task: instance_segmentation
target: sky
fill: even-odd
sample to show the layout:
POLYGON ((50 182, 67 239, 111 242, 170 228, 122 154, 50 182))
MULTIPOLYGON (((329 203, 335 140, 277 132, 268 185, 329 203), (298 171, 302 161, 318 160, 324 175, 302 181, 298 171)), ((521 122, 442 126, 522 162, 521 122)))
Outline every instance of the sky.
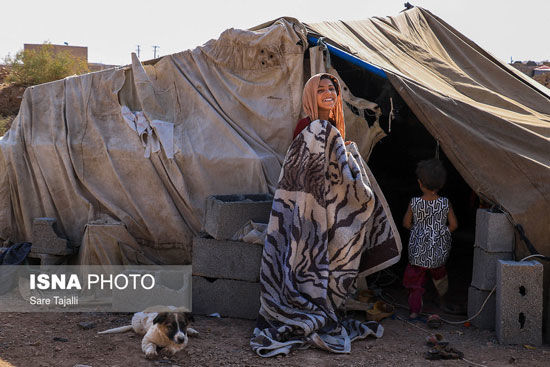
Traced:
MULTIPOLYGON (((177 1, 159 0, 109 0, 82 1, 78 0, 27 0, 5 2, 0 6, 3 14, 0 24, 0 61, 22 49, 24 43, 42 43, 46 41, 53 43, 88 47, 88 61, 107 64, 122 65, 131 63, 131 55, 140 44, 140 60, 146 60, 154 58, 153 46, 157 46, 157 57, 195 48, 214 38, 218 38, 221 32, 229 28, 246 29, 283 16, 292 16, 305 23, 311 23, 327 20, 358 20, 376 16, 394 16, 404 9, 405 0, 231 0, 181 0, 177 1)), ((410 0, 411 5, 420 6, 429 10, 502 61, 529 60, 539 61, 550 60, 549 24, 550 20, 550 0, 531 0, 527 2, 503 0, 410 0)))

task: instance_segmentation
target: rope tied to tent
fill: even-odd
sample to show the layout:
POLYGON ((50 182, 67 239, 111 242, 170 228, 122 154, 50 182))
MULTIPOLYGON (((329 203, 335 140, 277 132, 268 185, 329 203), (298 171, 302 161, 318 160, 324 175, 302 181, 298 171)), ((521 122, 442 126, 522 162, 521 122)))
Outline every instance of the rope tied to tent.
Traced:
POLYGON ((331 68, 331 62, 330 53, 326 44, 324 41, 325 37, 320 37, 317 41, 317 47, 318 45, 323 52, 323 53, 325 64, 326 71, 327 70, 331 68))

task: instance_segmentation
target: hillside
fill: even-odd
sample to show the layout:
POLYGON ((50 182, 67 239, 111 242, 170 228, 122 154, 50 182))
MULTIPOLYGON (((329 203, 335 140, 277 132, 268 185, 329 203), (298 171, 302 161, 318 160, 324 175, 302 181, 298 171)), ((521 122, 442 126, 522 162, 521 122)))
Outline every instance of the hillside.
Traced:
POLYGON ((23 87, 5 83, 5 79, 9 72, 7 67, 0 65, 0 136, 4 135, 11 125, 11 123, 17 114, 18 113, 25 87, 23 87))

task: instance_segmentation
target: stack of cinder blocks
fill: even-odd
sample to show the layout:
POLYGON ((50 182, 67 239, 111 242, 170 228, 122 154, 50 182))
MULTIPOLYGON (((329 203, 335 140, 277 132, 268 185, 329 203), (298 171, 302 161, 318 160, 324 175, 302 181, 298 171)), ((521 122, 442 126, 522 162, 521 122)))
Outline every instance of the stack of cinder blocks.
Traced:
POLYGON ((259 280, 260 266, 263 249, 263 245, 234 241, 229 239, 250 220, 259 223, 268 223, 273 198, 269 195, 259 194, 251 195, 227 195, 211 196, 207 200, 204 229, 209 236, 196 237, 193 242, 193 250, 192 261, 193 269, 192 296, 193 312, 197 314, 207 314, 218 313, 223 316, 249 319, 253 319, 257 317, 260 305, 260 285, 259 280))
MULTIPOLYGON (((514 238, 514 232, 512 224, 510 223, 505 214, 492 212, 484 209, 478 209, 476 216, 476 224, 475 243, 473 263, 472 283, 468 292, 468 317, 474 316, 482 306, 485 301, 496 284, 497 264, 498 260, 513 260, 514 238)), ((480 314, 472 320, 473 325, 481 329, 495 330, 496 295, 494 291, 480 314)))

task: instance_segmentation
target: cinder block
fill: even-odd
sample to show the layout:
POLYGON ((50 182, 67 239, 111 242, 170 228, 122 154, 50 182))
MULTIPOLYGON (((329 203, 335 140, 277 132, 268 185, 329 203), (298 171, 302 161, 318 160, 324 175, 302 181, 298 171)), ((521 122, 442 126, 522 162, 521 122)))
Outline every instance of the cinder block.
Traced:
POLYGON ((67 239, 60 238, 56 232, 56 218, 45 218, 34 218, 32 228, 32 245, 31 252, 35 253, 55 255, 71 255, 77 251, 73 248, 69 247, 67 239))
POLYGON ((204 226, 205 231, 217 240, 225 240, 229 239, 242 227, 250 220, 260 223, 268 223, 273 199, 272 195, 266 194, 248 194, 244 195, 225 195, 211 196, 207 198, 204 226))
POLYGON ((230 317, 248 319, 256 319, 260 308, 260 283, 233 280, 205 278, 197 276, 192 276, 192 295, 193 313, 200 314, 207 314, 218 313, 223 316, 230 317))
POLYGON ((499 260, 497 267, 496 321, 496 333, 500 344, 519 344, 542 345, 543 291, 543 265, 536 261, 530 261, 520 262, 499 260))
POLYGON ((479 247, 475 247, 474 251, 472 277, 472 286, 482 290, 490 290, 496 285, 496 278, 497 260, 513 260, 513 253, 509 252, 488 252, 479 247))
POLYGON ((30 252, 27 257, 37 259, 40 261, 40 265, 62 265, 67 263, 68 257, 68 256, 53 255, 47 254, 42 253, 30 252))
MULTIPOLYGON (((495 301, 496 297, 494 292, 493 292, 479 315, 470 322, 479 329, 494 330, 495 326, 495 301)), ((485 290, 481 290, 473 286, 470 286, 468 292, 468 318, 473 317, 478 312, 490 293, 490 291, 485 290)))
POLYGON ((475 245, 482 248, 486 251, 491 252, 513 252, 514 248, 514 229, 504 213, 497 213, 491 212, 485 209, 478 209, 476 215, 475 245))
POLYGON ((192 261, 193 269, 193 275, 207 277, 249 281, 250 282, 259 282, 260 269, 263 247, 262 245, 233 241, 220 241, 213 239, 195 237, 193 241, 192 261))

